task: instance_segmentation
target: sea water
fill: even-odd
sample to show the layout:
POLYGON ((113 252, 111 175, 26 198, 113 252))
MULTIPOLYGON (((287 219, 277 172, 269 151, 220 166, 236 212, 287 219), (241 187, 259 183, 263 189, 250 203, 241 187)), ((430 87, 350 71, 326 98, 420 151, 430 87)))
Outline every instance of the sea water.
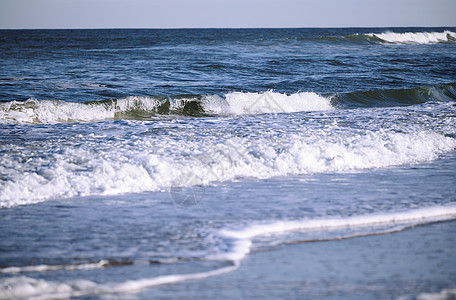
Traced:
MULTIPOLYGON (((296 242, 336 240, 401 231, 416 226, 456 219, 456 28, 350 28, 342 29, 53 30, 0 30, 0 299, 14 298, 125 297, 160 286, 200 280, 236 271, 249 254, 296 242)), ((442 278, 437 288, 454 288, 454 278, 442 278)), ((429 292, 417 285, 415 293, 429 292)))

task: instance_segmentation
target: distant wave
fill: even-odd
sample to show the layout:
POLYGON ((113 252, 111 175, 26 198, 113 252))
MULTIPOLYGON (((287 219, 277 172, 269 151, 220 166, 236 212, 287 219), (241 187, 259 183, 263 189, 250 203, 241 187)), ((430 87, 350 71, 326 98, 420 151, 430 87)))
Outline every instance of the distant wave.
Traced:
POLYGON ((408 32, 402 33, 388 32, 377 34, 379 33, 370 33, 365 36, 375 38, 385 43, 398 44, 429 44, 451 42, 456 42, 456 33, 447 30, 443 32, 408 32))
POLYGON ((364 44, 362 43, 375 44, 424 44, 447 43, 452 43, 456 42, 456 32, 446 30, 442 32, 408 32, 400 33, 388 31, 381 33, 353 34, 337 36, 323 36, 308 38, 293 38, 291 39, 306 41, 306 40, 336 43, 357 43, 364 44))

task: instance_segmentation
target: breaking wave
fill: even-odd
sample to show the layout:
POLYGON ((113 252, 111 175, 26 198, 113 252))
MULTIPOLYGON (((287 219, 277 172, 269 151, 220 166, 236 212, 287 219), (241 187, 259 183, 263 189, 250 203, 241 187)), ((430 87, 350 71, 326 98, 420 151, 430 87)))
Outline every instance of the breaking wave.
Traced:
POLYGON ((107 120, 146 120, 157 115, 201 116, 261 114, 270 113, 287 113, 305 111, 317 111, 332 110, 342 105, 342 108, 359 106, 378 107, 419 104, 431 101, 456 101, 456 83, 451 83, 446 85, 438 86, 420 87, 408 89, 393 89, 361 91, 346 93, 338 93, 331 95, 321 95, 311 92, 299 92, 291 95, 270 91, 261 93, 243 92, 235 92, 229 93, 224 96, 209 95, 180 96, 171 98, 167 97, 141 97, 133 96, 121 99, 114 99, 81 103, 69 102, 58 100, 41 100, 31 99, 24 102, 14 101, 0 103, 0 123, 7 124, 39 124, 69 122, 93 122, 107 120))
POLYGON ((31 124, 69 122, 87 122, 122 119, 133 119, 140 120, 149 118, 157 114, 165 115, 167 114, 189 116, 226 115, 255 114, 326 110, 333 109, 329 99, 311 92, 302 92, 289 95, 269 91, 262 93, 249 93, 235 92, 227 94, 223 97, 215 95, 193 96, 186 96, 173 98, 163 97, 130 97, 119 99, 81 103, 68 102, 59 100, 37 100, 33 99, 22 102, 15 101, 0 103, 0 123, 18 124, 23 123, 31 124))

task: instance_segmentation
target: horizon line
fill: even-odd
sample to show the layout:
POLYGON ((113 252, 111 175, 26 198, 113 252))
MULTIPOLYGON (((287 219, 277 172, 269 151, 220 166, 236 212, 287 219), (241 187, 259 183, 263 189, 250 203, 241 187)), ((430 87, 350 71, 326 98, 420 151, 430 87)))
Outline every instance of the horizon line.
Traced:
POLYGON ((456 25, 453 26, 449 25, 443 25, 421 26, 411 25, 409 26, 324 26, 320 27, 316 26, 290 27, 54 27, 32 28, 27 27, 21 28, 0 28, 0 30, 184 30, 188 29, 193 30, 193 29, 200 30, 204 29, 207 30, 222 30, 231 29, 235 30, 244 29, 353 29, 388 28, 456 28, 456 25))

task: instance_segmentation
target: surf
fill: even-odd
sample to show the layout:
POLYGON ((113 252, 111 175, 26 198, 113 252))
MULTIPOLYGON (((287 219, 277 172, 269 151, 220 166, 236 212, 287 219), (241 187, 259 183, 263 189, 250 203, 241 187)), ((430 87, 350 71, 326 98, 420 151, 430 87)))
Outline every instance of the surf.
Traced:
MULTIPOLYGON (((100 144, 100 137, 82 135, 73 141, 77 145, 79 139, 83 139, 88 147, 65 147, 52 155, 52 161, 43 165, 40 159, 26 160, 18 166, 15 155, 0 155, 0 165, 5 166, 15 165, 15 169, 8 169, 8 179, 0 182, 0 207, 5 208, 41 202, 49 199, 79 197, 94 195, 114 195, 168 190, 173 187, 187 187, 205 185, 242 178, 253 178, 259 180, 280 176, 357 171, 430 161, 437 158, 439 154, 454 150, 456 146, 456 139, 436 132, 412 129, 408 133, 395 130, 364 130, 360 132, 340 132, 336 124, 325 129, 303 129, 298 133, 277 133, 273 136, 255 137, 228 137, 215 143, 212 138, 194 140, 173 138, 172 132, 161 136, 149 136, 140 140, 134 139, 129 142, 114 143, 111 147, 105 147, 111 143, 106 140, 100 144), (190 155, 187 150, 189 147, 193 149, 190 155)), ((49 155, 45 147, 44 154, 34 151, 32 156, 49 155)), ((47 149, 53 149, 51 144, 47 149)))

